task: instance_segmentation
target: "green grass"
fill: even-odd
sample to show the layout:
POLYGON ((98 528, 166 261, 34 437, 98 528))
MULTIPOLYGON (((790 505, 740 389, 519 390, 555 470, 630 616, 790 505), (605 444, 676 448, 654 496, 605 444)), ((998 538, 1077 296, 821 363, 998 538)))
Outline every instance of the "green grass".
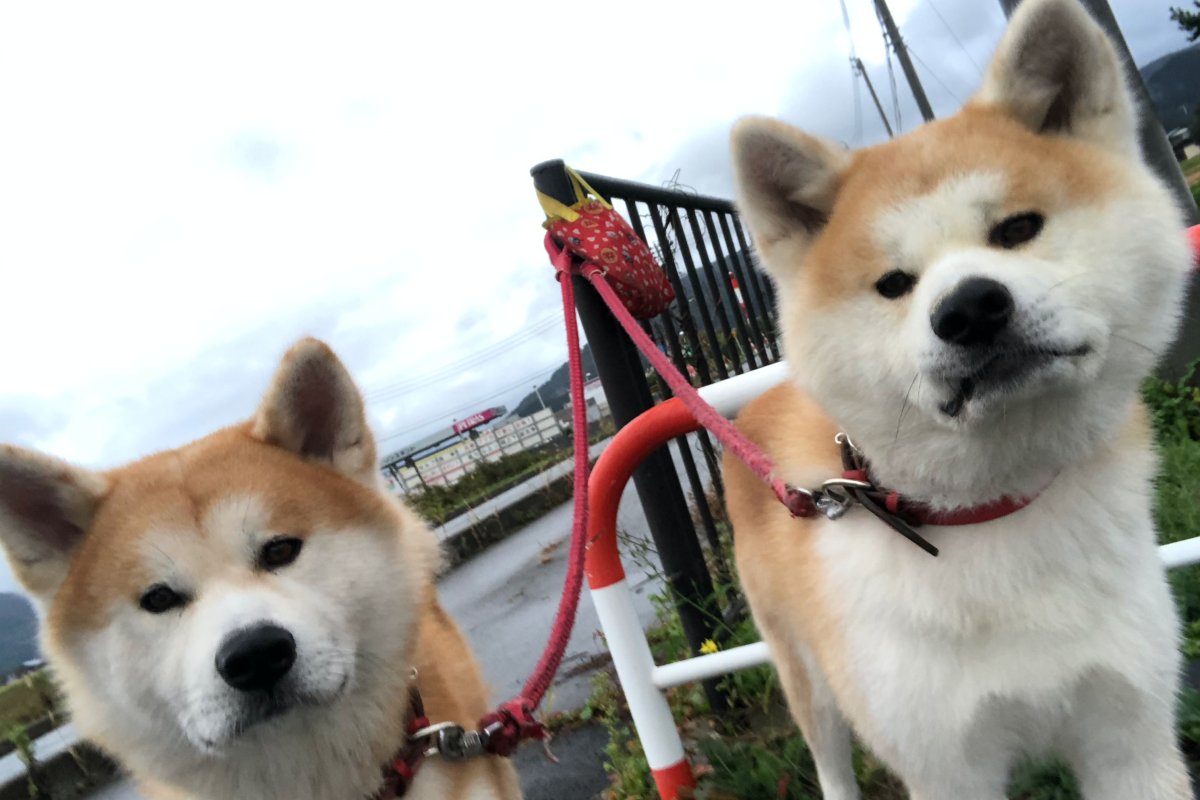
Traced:
POLYGON ((531 450, 505 456, 493 462, 485 461, 477 464, 471 472, 450 486, 431 486, 407 496, 406 503, 432 523, 439 525, 481 503, 553 464, 570 457, 569 451, 561 446, 549 450, 531 450))
POLYGON ((1180 163, 1180 168, 1182 172, 1186 173, 1194 169, 1200 169, 1200 156, 1195 156, 1180 163))
POLYGON ((1191 190, 1193 198, 1198 207, 1200 207, 1200 182, 1198 182, 1191 186, 1191 190))
MULTIPOLYGON (((710 714, 704 694, 695 686, 675 687, 666 697, 690 747, 700 777, 696 800, 820 800, 811 759, 802 738, 788 716, 774 671, 766 666, 727 675, 722 684, 735 709, 720 715, 710 714)), ((1194 370, 1175 384, 1149 379, 1143 393, 1150 411, 1161 456, 1161 467, 1156 486, 1156 521, 1163 544, 1200 534, 1200 389, 1195 387, 1194 370)), ((573 720, 597 720, 607 727, 611 739, 604 755, 612 786, 604 795, 609 800, 653 800, 657 799, 638 740, 632 733, 624 701, 611 674, 597 675, 591 699, 573 720)), ((1013 800, 1080 800, 1075 778, 1065 766, 1055 761, 1027 762, 1016 768, 1007 795, 1013 800)), ((1185 629, 1182 651, 1189 658, 1200 658, 1200 567, 1172 571, 1170 578, 1185 629)), ((667 595, 656 596, 659 623, 647 633, 657 663, 689 657, 689 648, 667 595)), ((907 796, 899 782, 870 754, 860 749, 855 754, 856 772, 866 800, 904 800, 907 796)), ((1187 689, 1180 697, 1179 734, 1189 758, 1200 761, 1200 694, 1187 689)), ((759 638, 747 620, 722 629, 725 648, 759 638)), ((717 589, 722 594, 732 590, 728 586, 717 589)), ((645 552, 633 556, 645 561, 645 552)))
POLYGON ((38 693, 24 681, 17 681, 0 688, 0 729, 7 729, 14 725, 25 723, 38 719, 45 715, 46 711, 44 703, 38 693))
POLYGON ((22 740, 27 727, 45 721, 50 728, 61 723, 64 716, 62 702, 49 670, 43 668, 0 688, 0 740, 15 744, 22 740))

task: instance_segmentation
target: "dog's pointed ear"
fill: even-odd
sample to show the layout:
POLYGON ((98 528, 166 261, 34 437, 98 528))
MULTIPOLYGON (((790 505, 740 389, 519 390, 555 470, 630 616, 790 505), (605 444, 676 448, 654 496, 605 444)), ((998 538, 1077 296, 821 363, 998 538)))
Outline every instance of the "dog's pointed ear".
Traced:
POLYGON ((768 267, 772 267, 772 254, 789 245, 784 261, 800 257, 828 219, 851 157, 849 151, 834 143, 807 134, 785 123, 767 118, 751 117, 738 121, 732 133, 732 150, 738 207, 768 267))
POLYGON ((323 463, 361 483, 373 486, 379 481, 376 460, 376 447, 366 419, 363 400, 350 374, 330 348, 318 339, 306 338, 295 344, 284 357, 250 426, 251 435, 263 442, 289 450, 303 458, 323 463))
POLYGON ((0 445, 0 542, 18 580, 40 602, 49 603, 66 577, 72 556, 89 529, 96 511, 108 489, 108 481, 103 475, 78 468, 54 458, 20 448, 0 445))
POLYGON ((1112 41, 1077 0, 1025 0, 1014 14, 987 71, 983 87, 973 100, 977 103, 999 107, 1011 117, 1037 133, 1052 133, 1080 138, 1124 154, 1138 155, 1137 120, 1124 66, 1112 41))

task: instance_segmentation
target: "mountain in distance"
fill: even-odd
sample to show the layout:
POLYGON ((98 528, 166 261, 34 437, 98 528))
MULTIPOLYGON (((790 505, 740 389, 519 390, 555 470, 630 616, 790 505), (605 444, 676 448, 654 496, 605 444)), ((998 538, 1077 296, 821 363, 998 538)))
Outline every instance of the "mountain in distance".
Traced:
POLYGON ((0 593, 0 678, 9 675, 26 662, 40 657, 37 639, 38 625, 37 617, 33 607, 25 597, 14 593, 0 593))
MULTIPOLYGON (((544 401, 546 407, 555 412, 559 411, 567 407, 570 401, 569 376, 568 364, 564 363, 551 376, 548 380, 538 386, 537 392, 530 392, 520 401, 510 415, 512 417, 528 416, 540 410, 544 401), (539 401, 538 392, 542 396, 539 401)), ((598 373, 589 345, 584 345, 582 349, 582 360, 585 382, 591 377, 595 377, 598 373)))
POLYGON ((1193 123, 1197 108, 1200 104, 1200 42, 1162 57, 1143 66, 1139 70, 1149 92, 1156 111, 1165 129, 1169 131, 1181 127, 1188 127, 1193 123))

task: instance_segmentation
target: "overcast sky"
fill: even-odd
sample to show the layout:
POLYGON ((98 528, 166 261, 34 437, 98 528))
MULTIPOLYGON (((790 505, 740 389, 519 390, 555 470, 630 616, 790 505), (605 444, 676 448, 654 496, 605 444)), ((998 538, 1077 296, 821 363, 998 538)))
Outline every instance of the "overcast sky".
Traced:
MULTIPOLYGON (((529 166, 555 156, 588 170, 659 185, 679 169, 682 184, 723 197, 732 190, 725 140, 732 120, 745 113, 773 114, 855 146, 884 135, 864 91, 856 98, 847 59, 850 45, 836 0, 703 2, 491 3, 272 4, 241 1, 233 3, 6 3, 0 6, 0 269, 2 280, 0 441, 36 447, 92 467, 105 467, 184 442, 250 414, 280 354, 300 335, 323 336, 341 354, 368 395, 372 422, 387 451, 481 407, 514 402, 564 360, 555 282, 540 246, 540 216, 528 175, 529 166)), ((917 57, 935 111, 949 114, 972 92, 1004 22, 997 0, 891 0, 895 16, 917 57)), ((1112 0, 1138 64, 1185 45, 1161 0, 1112 0)), ((883 51, 870 0, 847 0, 856 50, 887 99, 883 51)), ((902 86, 903 129, 920 118, 902 86)), ((0 564, 0 590, 12 587, 11 577, 0 564)))

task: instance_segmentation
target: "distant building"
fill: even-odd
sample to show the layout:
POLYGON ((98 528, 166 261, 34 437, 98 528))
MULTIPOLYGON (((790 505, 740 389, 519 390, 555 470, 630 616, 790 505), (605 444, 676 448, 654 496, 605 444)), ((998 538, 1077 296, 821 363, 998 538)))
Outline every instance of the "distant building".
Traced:
POLYGON ((477 427, 461 433, 437 434, 409 447, 388 455, 381 460, 381 469, 390 489, 395 493, 406 494, 430 486, 450 486, 484 462, 494 462, 507 455, 512 455, 553 441, 562 436, 562 428, 551 411, 543 409, 530 415, 514 419, 492 428, 477 427))
POLYGON ((584 384, 584 396, 587 409, 587 418, 589 423, 597 422, 601 418, 609 415, 609 405, 603 387, 599 378, 595 378, 584 384))

